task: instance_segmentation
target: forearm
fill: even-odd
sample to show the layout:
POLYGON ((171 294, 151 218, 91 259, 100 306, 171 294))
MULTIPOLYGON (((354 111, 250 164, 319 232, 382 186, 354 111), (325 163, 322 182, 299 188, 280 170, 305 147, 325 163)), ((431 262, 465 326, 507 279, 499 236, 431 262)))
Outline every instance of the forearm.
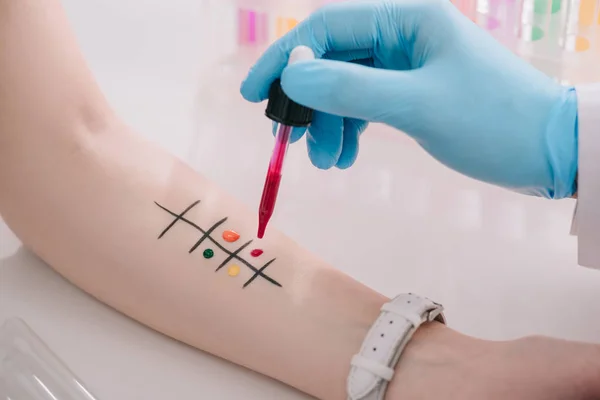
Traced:
POLYGON ((0 213, 23 242, 74 284, 106 303, 137 320, 175 338, 275 378, 321 398, 342 398, 350 358, 358 347, 385 298, 323 264, 272 229, 267 240, 253 242, 216 272, 228 254, 219 245, 231 252, 255 237, 256 216, 169 154, 133 134, 112 115, 81 56, 58 0, 0 1, 3 18, 0 22, 0 151, 0 213), (204 230, 226 217, 226 221, 193 252, 188 252, 203 234, 186 222, 177 222, 160 240, 158 236, 175 218, 155 203, 178 213, 197 200, 201 201, 185 217, 204 230), (225 242, 220 235, 226 229, 234 229, 242 236, 234 243, 225 242), (281 286, 260 275, 250 282, 255 271, 272 259, 276 259, 262 272, 281 286), (238 277, 229 277, 228 268, 234 265, 241 267, 238 277), (214 250, 214 257, 206 260, 202 253, 207 247, 214 250), (265 253, 255 258, 248 254, 257 246, 265 253))
MULTIPOLYGON (((143 323, 182 341, 273 377, 321 398, 341 398, 350 359, 386 299, 320 262, 273 229, 263 241, 254 241, 238 254, 256 269, 275 258, 263 273, 278 283, 281 287, 260 276, 243 288, 255 273, 242 261, 235 258, 216 271, 228 256, 218 245, 232 252, 254 238, 256 227, 255 215, 176 159, 115 123, 105 131, 91 133, 76 141, 78 150, 55 164, 36 159, 29 161, 28 151, 13 155, 12 173, 1 181, 0 211, 10 226, 24 242, 65 277, 95 297, 143 323), (210 235, 218 244, 207 238, 193 253, 188 252, 203 234, 187 223, 179 221, 159 240, 159 235, 175 218, 154 202, 178 214, 197 200, 201 201, 184 216, 187 220, 206 230, 224 218, 228 219, 210 235), (231 228, 241 234, 238 241, 230 244, 221 238, 221 232, 231 228), (228 268, 236 264, 242 269, 237 277, 229 277, 228 268), (265 251, 260 257, 253 258, 249 251, 258 247, 265 251), (205 259, 202 252, 208 248, 214 249, 214 258, 205 259)), ((45 149, 49 153, 62 153, 60 139, 54 147, 45 149)))

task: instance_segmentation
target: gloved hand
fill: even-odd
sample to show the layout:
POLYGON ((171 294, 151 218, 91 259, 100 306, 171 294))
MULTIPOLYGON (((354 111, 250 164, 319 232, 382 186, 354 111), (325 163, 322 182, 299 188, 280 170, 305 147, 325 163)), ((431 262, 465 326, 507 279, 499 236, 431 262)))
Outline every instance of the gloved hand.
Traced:
MULTIPOLYGON (((369 121, 385 123, 407 133, 440 162, 468 176, 524 193, 552 198, 564 198, 574 194, 577 165, 577 102, 574 88, 561 86, 513 54, 465 17, 448 0, 415 0, 375 1, 370 0, 336 3, 320 9, 271 46, 250 71, 241 88, 242 95, 251 102, 266 100, 271 82, 281 76, 283 89, 294 101, 317 110, 307 136, 309 158, 316 167, 324 169, 333 167, 348 168, 357 157, 359 137, 369 121), (312 47, 318 59, 286 66, 288 55, 297 44, 312 47)), ((296 131, 296 139, 304 133, 296 131)))

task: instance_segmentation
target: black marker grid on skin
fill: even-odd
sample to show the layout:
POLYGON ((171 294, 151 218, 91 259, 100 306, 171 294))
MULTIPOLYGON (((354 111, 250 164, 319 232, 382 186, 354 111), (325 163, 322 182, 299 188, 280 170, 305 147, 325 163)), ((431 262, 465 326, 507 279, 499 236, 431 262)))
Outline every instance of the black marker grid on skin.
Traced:
POLYGON ((259 268, 256 267, 238 254, 253 242, 253 240, 249 240, 237 249, 232 252, 219 243, 216 239, 211 236, 214 231, 228 219, 225 217, 206 230, 189 220, 185 218, 185 214, 201 202, 197 200, 189 206, 182 212, 178 214, 155 202, 154 203, 163 210, 175 218, 160 234, 158 239, 160 239, 172 228, 179 222, 183 222, 198 230, 202 235, 194 245, 190 248, 189 253, 193 253, 205 240, 208 240, 226 254, 227 258, 217 267, 216 272, 223 268, 228 263, 234 259, 244 265, 254 272, 254 275, 243 284, 244 289, 258 277, 262 278, 277 286, 282 287, 282 285, 275 280, 264 273, 264 270, 276 260, 272 259, 259 268))

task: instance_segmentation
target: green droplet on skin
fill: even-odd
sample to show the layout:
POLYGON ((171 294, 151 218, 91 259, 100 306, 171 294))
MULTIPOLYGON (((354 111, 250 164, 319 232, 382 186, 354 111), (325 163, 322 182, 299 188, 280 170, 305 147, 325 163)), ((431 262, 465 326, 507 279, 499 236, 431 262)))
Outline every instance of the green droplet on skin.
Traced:
POLYGON ((204 258, 209 259, 213 257, 214 255, 214 251, 211 249, 205 249, 203 253, 204 258))

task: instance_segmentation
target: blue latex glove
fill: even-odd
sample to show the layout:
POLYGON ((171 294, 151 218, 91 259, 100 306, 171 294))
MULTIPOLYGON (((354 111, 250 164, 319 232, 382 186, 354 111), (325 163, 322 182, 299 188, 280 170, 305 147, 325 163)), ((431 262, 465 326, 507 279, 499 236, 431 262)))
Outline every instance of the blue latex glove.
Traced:
MULTIPOLYGON (((317 110, 307 136, 309 157, 314 165, 321 169, 351 167, 357 156, 360 136, 369 121, 385 123, 409 134, 430 154, 444 164, 468 176, 528 194, 553 198, 569 197, 574 193, 577 167, 577 103, 574 88, 561 86, 513 54, 465 17, 447 1, 425 0, 399 0, 393 1, 352 1, 333 4, 320 9, 269 48, 252 69, 241 87, 241 94, 251 102, 266 100, 271 82, 281 76, 283 89, 294 101, 317 110), (288 55, 295 46, 303 44, 312 48, 318 59, 286 66, 288 55)), ((305 132, 296 130, 295 140, 305 132)))

